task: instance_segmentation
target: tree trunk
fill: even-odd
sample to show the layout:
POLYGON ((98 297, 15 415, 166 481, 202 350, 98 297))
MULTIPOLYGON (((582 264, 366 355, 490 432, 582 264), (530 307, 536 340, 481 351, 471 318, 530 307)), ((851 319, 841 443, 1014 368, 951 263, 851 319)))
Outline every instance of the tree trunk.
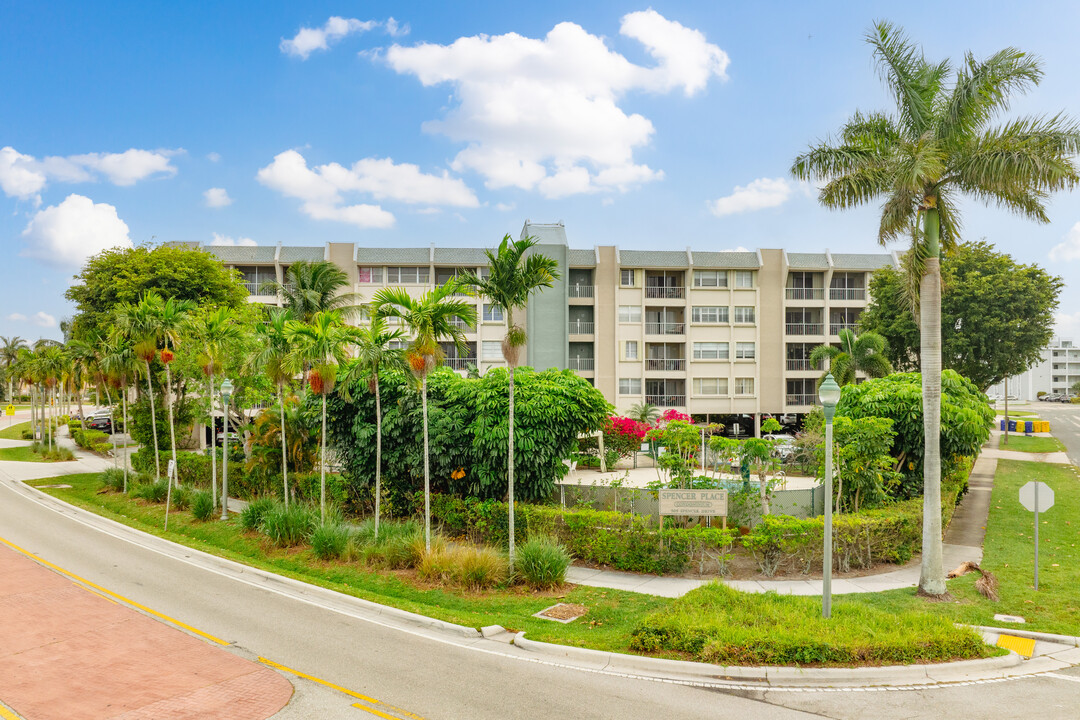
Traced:
POLYGON ((376 417, 377 433, 376 456, 375 497, 375 540, 378 541, 380 517, 381 485, 381 400, 380 387, 376 370, 375 394, 376 404, 376 417))
POLYGON ((175 438, 175 431, 173 415, 171 372, 169 363, 165 363, 166 375, 166 389, 165 396, 169 425, 171 451, 171 455, 175 477, 170 479, 170 483, 175 480, 176 485, 179 486, 177 456, 175 438))
POLYGON ((326 395, 324 391, 322 394, 322 416, 321 459, 320 502, 321 520, 325 524, 325 486, 326 464, 326 395))
MULTIPOLYGON (((124 434, 128 436, 127 392, 128 388, 125 381, 122 391, 122 401, 124 426, 124 434)), ((124 455, 124 492, 127 494, 129 465, 128 450, 125 442, 124 455)))
POLYGON ((46 419, 46 423, 48 434, 48 444, 50 452, 54 449, 54 438, 53 417, 54 415, 52 407, 54 399, 53 397, 55 393, 51 388, 47 393, 47 403, 48 413, 46 419))
POLYGON ((425 503, 424 507, 425 521, 425 550, 430 553, 431 543, 430 493, 429 441, 428 422, 427 385, 425 373, 422 378, 422 400, 424 455, 424 493, 425 503))
POLYGON ((922 561, 919 587, 922 592, 929 595, 943 595, 946 591, 942 553, 941 461, 940 452, 941 350, 941 281, 938 239, 939 231, 938 211, 932 207, 926 214, 925 229, 929 255, 920 285, 921 364, 924 420, 924 491, 922 561))
POLYGON ((156 474, 155 479, 160 479, 160 459, 157 434, 156 433, 156 415, 152 384, 151 367, 149 361, 145 360, 147 372, 147 376, 148 394, 150 403, 155 464, 155 468, 156 474))
POLYGON ((287 476, 287 456, 285 426, 285 417, 283 387, 283 381, 278 380, 278 396, 280 408, 280 430, 282 441, 282 461, 283 481, 284 503, 287 509, 289 501, 289 490, 287 476))
POLYGON ((1007 447, 1009 439, 1009 422, 1008 399, 1008 376, 1007 373, 1004 382, 1004 390, 1005 400, 1004 409, 1005 413, 1004 436, 1004 446, 1007 447))
POLYGON ((216 457, 217 453, 216 434, 216 423, 213 416, 214 392, 214 377, 211 363, 211 370, 208 375, 209 386, 208 401, 211 436, 212 496, 212 504, 216 509, 217 503, 217 468, 216 457))

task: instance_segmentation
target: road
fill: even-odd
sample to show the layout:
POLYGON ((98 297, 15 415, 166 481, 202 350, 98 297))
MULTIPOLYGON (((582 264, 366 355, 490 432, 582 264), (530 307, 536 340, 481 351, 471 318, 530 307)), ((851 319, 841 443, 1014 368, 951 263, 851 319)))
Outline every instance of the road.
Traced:
MULTIPOLYGON (((1038 413, 1039 419, 1050 421, 1052 434, 1063 442, 1072 464, 1080 464, 1080 404, 1069 404, 1045 402, 1033 402, 1022 408, 1018 407, 1015 409, 1038 413)), ((1013 409, 1012 402, 1009 410, 1013 409)))
MULTIPOLYGON (((190 563, 190 552, 172 545, 166 552, 129 541, 129 531, 104 531, 86 522, 54 500, 34 500, 32 492, 14 487, 11 477, 0 477, 0 537, 97 584, 202 631, 230 641, 232 651, 249 658, 263 657, 424 718, 711 718, 729 716, 752 718, 864 718, 1016 717, 1035 707, 1040 718, 1075 718, 1080 699, 1080 668, 1071 668, 1056 675, 913 691, 738 691, 707 689, 622 677, 524 660, 430 632, 404 629, 336 611, 324 604, 317 593, 301 599, 190 563)), ((293 703, 275 718, 353 718, 367 716, 353 707, 355 698, 288 674, 298 689, 293 703)))

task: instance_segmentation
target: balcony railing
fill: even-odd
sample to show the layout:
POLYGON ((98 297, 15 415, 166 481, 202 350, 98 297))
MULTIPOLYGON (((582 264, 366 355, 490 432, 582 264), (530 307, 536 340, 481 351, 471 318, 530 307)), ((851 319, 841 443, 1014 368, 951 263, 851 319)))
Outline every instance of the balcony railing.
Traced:
POLYGON ((817 394, 786 394, 786 404, 790 406, 811 406, 817 404, 817 394))
POLYGON ((786 323, 786 335, 820 335, 824 333, 824 323, 786 323))
POLYGON ((646 360, 646 371, 658 371, 675 372, 685 370, 685 359, 679 358, 650 358, 646 360))
POLYGON ((577 371, 594 371, 595 358, 574 357, 569 359, 569 369, 577 371))
POLYGON ((824 288, 786 288, 785 293, 786 299, 805 300, 822 300, 824 297, 824 288))
POLYGON ((244 285, 250 295, 261 297, 273 297, 277 295, 276 284, 271 281, 265 281, 263 282, 245 282, 244 285))
POLYGON ((646 395, 646 402, 659 407, 685 407, 685 395, 661 394, 663 395, 646 395))
MULTIPOLYGON (((476 297, 473 293, 469 291, 471 289, 463 286, 459 286, 459 290, 450 294, 453 297, 476 297)), ((437 285, 440 287, 446 284, 447 280, 442 282, 438 282, 437 285)))
POLYGON ((454 370, 466 370, 469 363, 475 364, 475 358, 447 357, 445 359, 445 365, 454 370))
POLYGON ((474 332, 475 328, 459 318, 450 318, 449 324, 453 327, 463 330, 467 332, 474 332))
POLYGON ((594 322, 590 321, 571 321, 569 324, 569 334, 593 334, 594 330, 594 322))
POLYGON ((671 322, 646 322, 645 329, 646 334, 659 335, 672 335, 685 333, 685 323, 681 322, 669 323, 671 322))
POLYGON ((866 296, 866 292, 865 288, 830 288, 830 299, 835 300, 864 300, 866 296))
POLYGON ((594 286, 590 285, 568 285, 568 296, 571 298, 594 298, 594 286))
POLYGON ((814 367, 809 358, 796 359, 790 358, 786 360, 787 366, 787 370, 792 371, 800 371, 821 370, 820 364, 814 367))
POLYGON ((838 323, 830 323, 830 335, 838 335, 841 330, 847 330, 856 331, 857 323, 836 322, 838 323))
POLYGON ((680 299, 685 297, 685 287, 666 287, 646 286, 645 291, 646 298, 655 299, 680 299))

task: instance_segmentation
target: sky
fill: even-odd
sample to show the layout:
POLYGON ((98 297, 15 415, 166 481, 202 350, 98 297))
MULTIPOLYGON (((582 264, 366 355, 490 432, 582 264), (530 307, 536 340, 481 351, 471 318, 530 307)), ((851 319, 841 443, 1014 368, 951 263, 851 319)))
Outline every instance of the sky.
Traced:
MULTIPOLYGON (((815 189, 790 178, 792 158, 839 128, 855 110, 888 109, 890 100, 876 73, 864 35, 877 19, 903 26, 932 59, 983 57, 1010 45, 1043 58, 1045 77, 1037 89, 1015 99, 1006 117, 1063 112, 1080 118, 1080 44, 1074 39, 1080 11, 1076 3, 957 2, 937 5, 931 18, 920 5, 874 2, 581 2, 509 3, 352 2, 154 3, 121 1, 28 3, 0 0, 0 291, 0 336, 60 338, 59 322, 74 311, 62 295, 86 258, 108 247, 177 240, 224 244, 321 245, 330 240, 368 246, 493 246, 507 232, 517 237, 524 222, 564 222, 572 248, 614 244, 633 249, 785 248, 792 251, 877 252, 877 206, 836 213, 818 205, 815 189)), ((963 203, 963 239, 987 239, 1020 262, 1040 264, 1066 280, 1058 317, 1059 332, 1080 339, 1080 194, 1079 190, 1056 195, 1049 204, 1050 223, 1041 226, 974 202, 963 203)))

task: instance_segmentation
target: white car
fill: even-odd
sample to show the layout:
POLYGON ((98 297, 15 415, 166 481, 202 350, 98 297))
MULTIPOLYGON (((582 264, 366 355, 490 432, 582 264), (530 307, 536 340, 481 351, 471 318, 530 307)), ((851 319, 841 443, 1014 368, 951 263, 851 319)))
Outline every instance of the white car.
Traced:
POLYGON ((775 441, 774 449, 777 457, 783 462, 787 462, 795 452, 794 437, 784 434, 769 434, 762 437, 765 439, 775 441))

